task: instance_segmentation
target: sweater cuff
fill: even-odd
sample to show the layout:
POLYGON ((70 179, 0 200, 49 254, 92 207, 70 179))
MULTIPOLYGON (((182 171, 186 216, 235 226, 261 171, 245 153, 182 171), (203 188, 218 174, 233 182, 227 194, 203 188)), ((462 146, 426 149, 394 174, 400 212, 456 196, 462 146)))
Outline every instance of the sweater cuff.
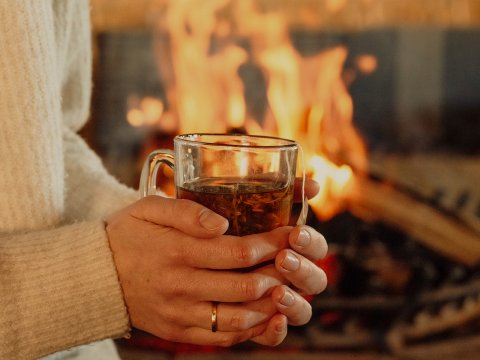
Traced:
POLYGON ((129 322, 127 312, 103 222, 88 222, 75 224, 52 230, 21 235, 0 242, 1 269, 0 274, 0 287, 7 287, 1 291, 0 304, 4 313, 0 318, 1 336, 0 354, 6 350, 5 358, 41 356, 60 350, 106 338, 125 336, 129 330, 129 322))

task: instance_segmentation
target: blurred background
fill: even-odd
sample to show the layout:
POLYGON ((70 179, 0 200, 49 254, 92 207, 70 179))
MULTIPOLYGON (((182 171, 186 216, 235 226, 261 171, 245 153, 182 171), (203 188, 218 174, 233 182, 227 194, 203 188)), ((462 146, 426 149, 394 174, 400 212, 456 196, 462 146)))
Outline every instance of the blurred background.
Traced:
MULTIPOLYGON (((195 132, 229 132, 270 135, 294 139, 303 146, 305 172, 321 184, 320 194, 310 201, 308 223, 325 234, 331 246, 327 258, 319 263, 329 275, 328 291, 310 299, 315 313, 310 324, 290 330, 288 338, 279 348, 267 349, 244 343, 229 350, 169 343, 135 330, 132 339, 119 341, 123 359, 379 359, 474 358, 480 349, 480 102, 480 0, 191 0, 92 0, 94 59, 94 86, 91 117, 82 134, 112 173, 129 186, 138 187, 140 168, 147 154, 155 148, 172 148, 175 134, 195 132)), ((173 195, 173 174, 166 169, 161 179, 164 190, 173 195)))

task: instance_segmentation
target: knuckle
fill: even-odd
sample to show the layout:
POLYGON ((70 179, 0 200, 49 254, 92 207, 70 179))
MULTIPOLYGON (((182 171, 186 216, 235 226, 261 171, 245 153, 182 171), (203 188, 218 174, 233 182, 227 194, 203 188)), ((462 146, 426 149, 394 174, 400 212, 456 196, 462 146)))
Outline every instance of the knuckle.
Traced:
POLYGON ((179 245, 180 246, 172 246, 168 247, 168 251, 165 252, 166 255, 171 262, 171 263, 176 264, 185 264, 188 257, 188 253, 187 249, 183 246, 179 245))
POLYGON ((172 211, 172 215, 177 216, 179 216, 185 214, 185 212, 189 211, 193 204, 191 201, 184 199, 177 199, 173 202, 172 211))
POLYGON ((159 277, 159 284, 160 290, 164 295, 166 297, 173 299, 177 299, 185 297, 189 295, 189 292, 186 285, 184 281, 179 281, 180 276, 179 278, 178 274, 171 272, 167 273, 169 274, 165 274, 159 277))
POLYGON ((256 253, 255 248, 250 246, 247 244, 239 244, 238 246, 232 247, 232 255, 233 259, 236 259, 240 266, 243 267, 247 267, 255 264, 256 258, 257 257, 256 253))
POLYGON ((262 297, 265 290, 265 281, 262 277, 251 274, 248 278, 244 280, 239 283, 241 288, 240 287, 241 292, 247 299, 252 300, 256 300, 262 297))
POLYGON ((231 327, 235 330, 239 331, 246 330, 250 327, 250 323, 248 315, 239 313, 232 315, 232 317, 230 323, 231 327))
POLYGON ((175 199, 174 204, 172 211, 172 217, 179 219, 181 218, 186 219, 190 219, 189 222, 192 221, 195 223, 199 223, 202 213, 205 211, 210 211, 205 207, 191 200, 185 199, 175 199))
POLYGON ((189 294, 188 293, 185 288, 181 286, 177 283, 177 284, 171 286, 171 290, 170 291, 172 298, 178 298, 185 297, 189 294))

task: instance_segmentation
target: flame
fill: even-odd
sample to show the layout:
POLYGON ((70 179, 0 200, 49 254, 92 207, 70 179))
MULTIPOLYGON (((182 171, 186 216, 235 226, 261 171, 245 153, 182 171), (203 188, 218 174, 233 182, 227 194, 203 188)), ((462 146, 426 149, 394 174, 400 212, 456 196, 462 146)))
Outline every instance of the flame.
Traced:
POLYGON ((240 128, 244 125, 245 117, 245 105, 243 97, 241 94, 236 94, 229 98, 229 104, 228 125, 232 128, 240 128))
POLYGON ((346 6, 347 0, 327 0, 326 3, 326 7, 328 11, 333 13, 338 12, 344 8, 346 6))
MULTIPOLYGON (((243 128, 250 134, 277 136, 296 140, 303 147, 305 159, 306 173, 320 183, 320 193, 309 202, 318 217, 328 219, 342 209, 342 197, 348 192, 355 177, 366 168, 367 157, 365 144, 353 125, 353 102, 344 79, 344 65, 349 51, 343 46, 332 47, 307 57, 300 54, 292 43, 285 14, 278 10, 259 11, 254 0, 214 0, 208 1, 170 0, 165 15, 157 25, 155 48, 159 72, 165 86, 170 116, 179 120, 179 132, 225 132, 229 129, 243 128), (246 104, 244 82, 240 76, 240 68, 247 63, 254 64, 262 73, 266 83, 267 111, 262 119, 257 119, 249 111, 246 104), (238 39, 248 39, 249 46, 240 46, 238 39)), ((154 108, 141 113, 135 108, 128 115, 128 120, 134 127, 158 116, 158 109, 154 108)), ((365 54, 356 59, 357 70, 366 74, 374 72, 378 66, 377 59, 372 55, 365 54)), ((347 0, 327 0, 326 11, 334 13, 344 9, 347 0)), ((238 161, 246 172, 248 159, 239 157, 238 161)))
POLYGON ((259 23, 264 24, 262 28, 270 31, 259 31, 252 34, 257 45, 257 58, 268 80, 267 95, 271 113, 267 119, 275 119, 274 131, 267 131, 265 122, 261 131, 250 123, 247 130, 252 132, 295 139, 303 148, 307 162, 305 171, 320 184, 320 193, 308 202, 318 217, 324 219, 330 218, 342 209, 342 197, 350 190, 353 177, 353 167, 358 172, 362 172, 366 166, 366 147, 353 125, 353 101, 342 78, 343 68, 348 52, 345 47, 339 46, 328 49, 308 58, 301 56, 295 49, 288 35, 287 24, 281 14, 272 14, 259 23))
POLYGON ((138 109, 130 109, 127 114, 127 120, 130 125, 134 127, 139 127, 143 125, 144 123, 144 115, 142 111, 138 109))
POLYGON ((363 54, 356 57, 355 62, 358 69, 364 74, 369 75, 375 72, 378 67, 378 62, 377 58, 373 55, 369 54, 363 54))
POLYGON ((309 203, 317 215, 322 218, 327 219, 332 217, 341 210, 341 202, 338 201, 351 187, 354 178, 352 168, 345 164, 338 166, 331 162, 327 158, 317 155, 313 155, 309 162, 312 173, 311 177, 320 184, 320 190, 319 194, 309 201, 309 203))
POLYGON ((150 126, 155 124, 160 121, 163 113, 164 108, 163 103, 161 100, 151 97, 145 97, 139 101, 137 96, 131 96, 128 101, 130 104, 130 108, 127 113, 127 120, 129 124, 135 127, 146 126, 150 126))

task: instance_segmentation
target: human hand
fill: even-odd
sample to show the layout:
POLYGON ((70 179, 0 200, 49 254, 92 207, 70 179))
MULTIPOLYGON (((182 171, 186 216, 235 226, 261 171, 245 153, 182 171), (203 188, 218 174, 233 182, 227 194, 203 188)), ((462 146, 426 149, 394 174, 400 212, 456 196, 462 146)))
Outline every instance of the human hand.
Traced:
MULTIPOLYGON (((319 186, 318 182, 313 179, 307 178, 305 178, 305 189, 304 187, 305 196, 309 199, 310 199, 316 195, 319 191, 319 186)), ((303 201, 302 196, 302 191, 303 179, 301 178, 296 178, 294 184, 294 202, 301 202, 303 201)))
MULTIPOLYGON (((328 250, 328 246, 324 237, 314 229, 308 226, 297 226, 290 232, 289 237, 290 249, 283 249, 277 255, 275 261, 276 268, 289 282, 292 285, 304 295, 313 295, 322 292, 325 288, 327 284, 326 274, 313 262, 326 256, 328 250)), ((292 325, 302 325, 306 323, 310 320, 312 312, 311 305, 298 292, 294 291, 287 286, 283 285, 277 287, 272 294, 272 298, 279 312, 282 313, 288 317, 288 323, 292 325)), ((305 196, 309 199, 315 196, 319 190, 319 184, 313 179, 306 178, 304 192, 305 196)), ((294 202, 302 202, 302 178, 296 178, 294 185, 294 202)))
POLYGON ((275 266, 278 272, 284 276, 288 281, 288 285, 292 285, 298 291, 293 291, 290 287, 285 285, 277 286, 272 293, 272 298, 278 311, 287 316, 289 325, 302 325, 306 323, 310 320, 312 313, 312 309, 310 303, 301 295, 313 295, 318 294, 326 288, 327 284, 327 278, 325 272, 314 263, 316 261, 325 257, 328 250, 328 246, 324 237, 314 229, 308 226, 304 225, 295 227, 289 234, 289 239, 290 249, 284 249, 280 250, 275 259, 275 266))
MULTIPOLYGON (((272 298, 268 296, 275 287, 287 283, 287 279, 298 285, 297 276, 281 276, 272 263, 254 271, 242 272, 227 270, 245 268, 274 259, 280 250, 288 246, 292 227, 279 228, 268 233, 239 237, 222 235, 229 225, 226 220, 200 205, 187 200, 168 199, 156 196, 151 196, 143 199, 108 218, 106 228, 131 321, 134 326, 167 340, 198 344, 209 344, 227 346, 250 339, 264 345, 278 345, 287 334, 287 322, 296 323, 298 319, 278 312, 272 298), (218 332, 212 333, 211 328, 211 318, 212 302, 218 302, 218 332)), ((298 311, 305 312, 305 308, 297 307, 298 311)))

